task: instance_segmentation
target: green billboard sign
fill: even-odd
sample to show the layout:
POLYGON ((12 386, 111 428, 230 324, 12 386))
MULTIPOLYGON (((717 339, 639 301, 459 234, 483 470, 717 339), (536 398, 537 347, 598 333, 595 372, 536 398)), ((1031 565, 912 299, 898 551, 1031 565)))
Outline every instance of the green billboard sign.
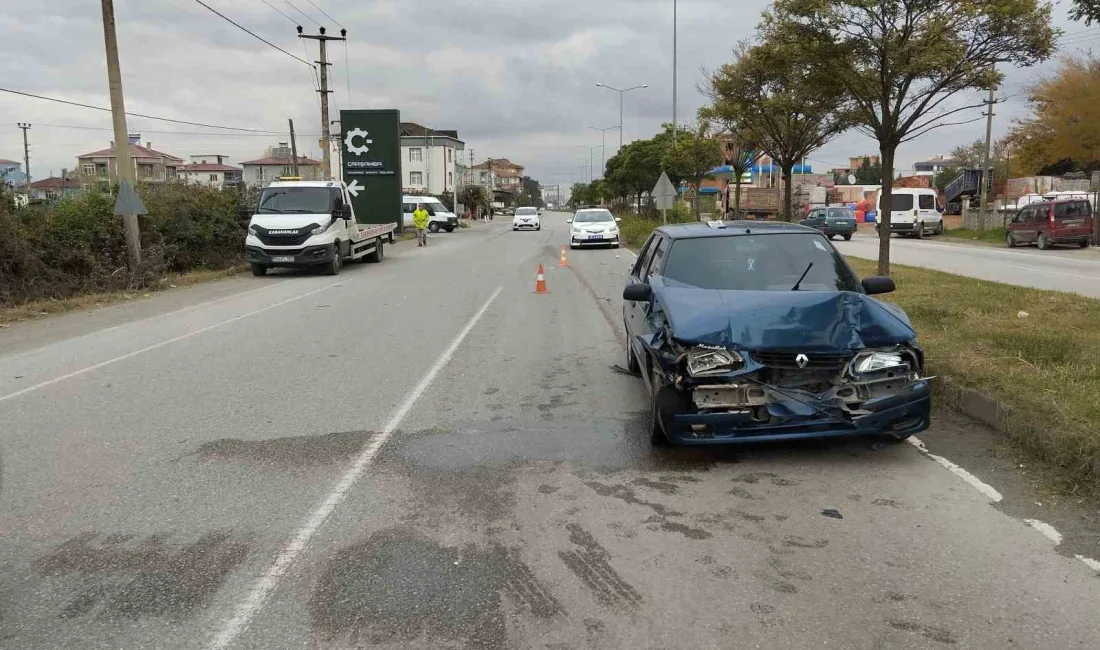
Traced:
POLYGON ((357 219, 361 223, 397 223, 400 230, 402 226, 402 177, 400 147, 400 112, 394 109, 379 110, 344 110, 340 112, 342 168, 343 181, 348 185, 357 219))

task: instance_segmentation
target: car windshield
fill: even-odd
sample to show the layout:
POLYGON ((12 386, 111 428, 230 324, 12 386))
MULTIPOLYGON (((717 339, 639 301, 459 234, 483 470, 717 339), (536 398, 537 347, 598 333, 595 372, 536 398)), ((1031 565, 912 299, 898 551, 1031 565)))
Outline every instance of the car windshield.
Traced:
POLYGON ((854 214, 850 208, 830 208, 828 211, 828 218, 850 219, 854 219, 854 214))
POLYGON ((891 193, 891 209, 894 211, 905 211, 913 209, 914 202, 914 198, 912 194, 901 194, 891 193))
POLYGON ((438 201, 425 201, 425 206, 435 213, 442 212, 447 212, 449 211, 446 206, 442 202, 438 201))
POLYGON ((785 233, 684 239, 673 242, 662 276, 671 283, 691 286, 703 289, 773 291, 791 291, 812 261, 812 265, 799 286, 802 291, 862 291, 859 281, 833 247, 818 233, 785 233))
POLYGON ((519 208, 516 210, 516 214, 521 216, 526 215, 528 216, 537 214, 537 209, 535 208, 525 207, 527 208, 519 208))
POLYGON ((578 212, 575 217, 574 222, 581 223, 593 223, 613 221, 614 219, 613 215, 608 210, 595 210, 591 211, 578 212))
POLYGON ((268 187, 261 190, 257 213, 288 213, 331 214, 335 203, 340 194, 339 189, 332 187, 268 187))

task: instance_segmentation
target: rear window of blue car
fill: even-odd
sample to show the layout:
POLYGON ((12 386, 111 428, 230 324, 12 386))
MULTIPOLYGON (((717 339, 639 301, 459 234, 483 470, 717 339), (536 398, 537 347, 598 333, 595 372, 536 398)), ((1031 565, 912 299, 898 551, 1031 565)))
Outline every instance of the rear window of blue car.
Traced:
POLYGON ((778 234, 744 235, 675 240, 667 256, 667 261, 661 274, 670 283, 686 285, 704 289, 770 291, 790 291, 811 263, 813 264, 798 288, 804 291, 862 291, 858 279, 834 248, 818 233, 785 233, 778 234))

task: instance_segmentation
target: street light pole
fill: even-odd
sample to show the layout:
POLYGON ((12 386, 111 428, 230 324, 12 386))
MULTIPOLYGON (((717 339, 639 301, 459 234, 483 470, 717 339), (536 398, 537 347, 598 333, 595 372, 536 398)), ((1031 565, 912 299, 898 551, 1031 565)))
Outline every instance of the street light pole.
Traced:
POLYGON ((582 148, 588 149, 589 153, 588 168, 589 178, 588 182, 591 183, 594 181, 593 166, 593 153, 594 149, 600 147, 598 146, 577 145, 582 148))
POLYGON ((613 126, 604 128, 590 126, 589 129, 596 130, 601 132, 601 178, 604 177, 606 168, 606 148, 605 141, 606 131, 613 129, 620 128, 620 134, 621 132, 621 128, 617 126, 613 126))
POLYGON ((596 86, 614 91, 620 93, 620 120, 619 122, 620 138, 619 148, 621 149, 623 145, 623 95, 627 92, 638 89, 648 88, 648 84, 643 84, 629 88, 623 89, 614 88, 603 83, 597 82, 596 86))

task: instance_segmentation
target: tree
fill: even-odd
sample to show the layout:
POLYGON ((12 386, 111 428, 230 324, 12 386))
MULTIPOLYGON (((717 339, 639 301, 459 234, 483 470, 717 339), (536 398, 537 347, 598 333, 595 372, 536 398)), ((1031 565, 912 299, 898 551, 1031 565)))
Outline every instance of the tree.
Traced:
POLYGON ((740 216, 741 192, 744 175, 749 173, 762 157, 764 152, 750 140, 751 125, 741 123, 735 111, 726 108, 716 101, 714 105, 701 107, 698 112, 699 119, 713 121, 722 130, 718 138, 721 147, 724 164, 730 167, 735 189, 732 210, 736 218, 740 216))
POLYGON ((1073 7, 1070 11, 1070 16, 1073 20, 1085 22, 1086 26, 1091 25, 1094 21, 1100 23, 1100 0, 1073 0, 1073 7))
POLYGON ((700 211, 699 191, 702 180, 716 167, 721 164, 722 154, 719 144, 710 134, 710 124, 705 121, 700 121, 695 130, 681 129, 677 136, 676 143, 665 151, 662 161, 663 165, 670 173, 687 180, 696 187, 696 195, 693 207, 696 219, 699 219, 700 211))
POLYGON ((1013 159, 1024 173, 1039 173, 1045 170, 1060 169, 1067 171, 1090 171, 1100 168, 1100 74, 1100 59, 1089 57, 1066 57, 1055 75, 1036 84, 1030 94, 1032 116, 1016 125, 1008 139, 1014 151, 1013 159))
POLYGON ((479 186, 467 185, 461 193, 461 201, 467 208, 476 212, 479 207, 484 211, 488 209, 489 203, 485 189, 479 186))
POLYGON ((517 205, 523 207, 542 207, 542 195, 540 183, 536 180, 528 176, 523 176, 521 180, 521 190, 517 200, 517 205))
POLYGON ((661 174, 664 154, 671 146, 672 133, 671 126, 666 124, 661 132, 648 139, 634 141, 625 146, 608 161, 606 166, 605 187, 611 197, 635 197, 640 205, 642 195, 652 190, 661 174))
POLYGON ((835 85, 825 83, 807 74, 807 66, 800 62, 796 46, 783 45, 781 41, 769 41, 755 46, 742 41, 734 50, 735 61, 723 65, 710 74, 705 91, 713 103, 713 110, 727 120, 738 124, 740 129, 781 167, 784 184, 784 219, 793 220, 793 197, 792 178, 794 166, 813 151, 819 148, 848 128, 848 119, 843 106, 843 96, 835 85))
MULTIPOLYGON (((980 93, 973 93, 973 98, 950 105, 947 101, 961 93, 994 87, 1002 76, 993 69, 996 63, 1011 63, 1025 68, 1052 56, 1058 31, 1051 26, 1051 5, 1043 0, 776 0, 760 27, 761 36, 769 42, 797 43, 802 51, 801 60, 822 83, 838 84, 848 95, 858 129, 879 141, 883 178, 880 202, 890 205, 897 147, 942 126, 981 119, 981 115, 959 122, 958 118, 982 105, 980 93)), ((889 274, 890 210, 885 210, 880 216, 879 273, 889 274)))

